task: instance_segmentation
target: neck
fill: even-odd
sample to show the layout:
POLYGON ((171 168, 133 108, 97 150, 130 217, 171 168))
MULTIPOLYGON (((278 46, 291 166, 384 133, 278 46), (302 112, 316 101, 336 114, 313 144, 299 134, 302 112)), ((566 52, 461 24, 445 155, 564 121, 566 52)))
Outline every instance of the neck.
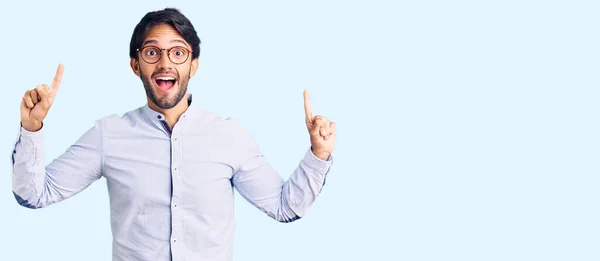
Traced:
POLYGON ((165 119, 169 125, 169 126, 174 127, 177 122, 182 114, 188 109, 188 95, 186 94, 181 100, 180 102, 173 107, 169 109, 163 109, 159 107, 151 101, 148 98, 148 104, 151 109, 161 113, 164 115, 165 119))

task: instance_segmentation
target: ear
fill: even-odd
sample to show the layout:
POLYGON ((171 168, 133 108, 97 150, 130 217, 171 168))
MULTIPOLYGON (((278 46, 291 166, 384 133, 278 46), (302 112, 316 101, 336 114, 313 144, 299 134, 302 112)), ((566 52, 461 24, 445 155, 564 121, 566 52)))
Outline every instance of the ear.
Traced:
POLYGON ((199 65, 198 58, 194 58, 196 59, 193 59, 191 63, 190 78, 194 76, 197 70, 199 65))
POLYGON ((139 65, 139 61, 137 59, 133 58, 131 58, 130 63, 130 65, 135 75, 137 75, 139 78, 141 75, 141 73, 139 65))

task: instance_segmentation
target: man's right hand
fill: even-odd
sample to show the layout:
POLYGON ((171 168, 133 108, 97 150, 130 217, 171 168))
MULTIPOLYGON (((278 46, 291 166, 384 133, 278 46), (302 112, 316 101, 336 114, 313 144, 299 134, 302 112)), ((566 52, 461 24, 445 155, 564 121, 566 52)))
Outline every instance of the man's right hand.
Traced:
POLYGON ((33 132, 40 130, 42 127, 42 122, 45 118, 54 100, 57 91, 61 82, 64 69, 64 64, 59 64, 56 74, 50 88, 45 84, 39 85, 34 89, 26 91, 21 102, 21 123, 23 128, 28 131, 33 132))

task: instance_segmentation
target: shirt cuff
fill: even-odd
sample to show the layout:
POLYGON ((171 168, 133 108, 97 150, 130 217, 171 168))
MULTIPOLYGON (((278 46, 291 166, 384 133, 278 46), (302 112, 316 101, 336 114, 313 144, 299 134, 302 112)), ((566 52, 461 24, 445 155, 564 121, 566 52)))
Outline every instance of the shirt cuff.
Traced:
POLYGON ((43 124, 40 130, 33 132, 29 131, 25 129, 21 126, 19 131, 19 135, 18 139, 22 142, 29 142, 35 144, 39 142, 43 141, 43 124))
POLYGON ((330 168, 333 163, 333 155, 330 155, 326 161, 323 160, 314 155, 311 149, 309 148, 305 155, 303 159, 303 163, 310 169, 314 170, 315 172, 320 174, 325 175, 327 174, 330 168))

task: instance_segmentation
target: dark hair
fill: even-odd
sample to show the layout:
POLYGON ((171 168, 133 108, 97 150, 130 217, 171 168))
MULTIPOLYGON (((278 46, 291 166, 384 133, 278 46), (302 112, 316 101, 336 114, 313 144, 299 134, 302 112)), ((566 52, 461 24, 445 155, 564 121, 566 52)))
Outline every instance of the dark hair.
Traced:
POLYGON ((201 42, 190 20, 186 17, 178 10, 174 8, 166 8, 163 10, 155 11, 147 13, 136 26, 133 32, 130 44, 130 50, 129 52, 130 58, 138 58, 136 49, 140 48, 147 33, 153 26, 164 24, 168 24, 174 27, 177 32, 184 38, 184 40, 190 44, 192 48, 192 60, 198 57, 200 53, 200 44, 201 42))

